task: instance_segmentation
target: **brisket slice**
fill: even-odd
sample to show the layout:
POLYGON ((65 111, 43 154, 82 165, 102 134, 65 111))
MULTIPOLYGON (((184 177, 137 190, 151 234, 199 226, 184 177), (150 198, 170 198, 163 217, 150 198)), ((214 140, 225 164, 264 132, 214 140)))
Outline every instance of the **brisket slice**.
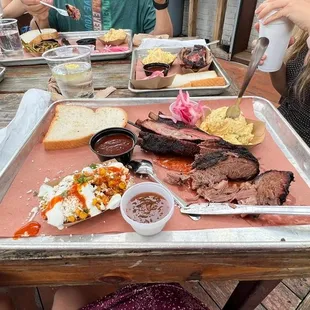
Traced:
POLYGON ((260 175, 252 181, 236 183, 229 183, 226 179, 213 184, 205 181, 203 171, 195 171, 189 175, 185 175, 173 173, 168 174, 167 183, 180 185, 190 181, 192 189, 196 191, 199 196, 210 202, 218 203, 225 202, 236 202, 240 204, 257 205, 282 205, 286 200, 291 182, 293 181, 294 177, 292 172, 271 170, 260 175))
POLYGON ((205 140, 210 139, 219 140, 220 138, 213 136, 209 135, 206 133, 198 130, 193 127, 191 128, 184 127, 178 129, 170 125, 165 123, 147 119, 143 121, 138 120, 136 123, 142 130, 173 138, 181 140, 195 141, 198 143, 205 140))
POLYGON ((221 181, 221 180, 244 181, 250 180, 256 177, 259 173, 259 163, 257 159, 246 149, 240 148, 242 149, 238 149, 227 151, 220 151, 206 154, 202 155, 196 155, 195 160, 192 165, 192 166, 196 171, 193 172, 193 180, 197 179, 196 175, 197 173, 200 181, 203 174, 203 180, 208 186, 221 181))
POLYGON ((257 189, 257 203, 260 205, 282 205, 286 200, 291 182, 294 180, 294 176, 292 172, 284 171, 270 170, 258 176, 255 181, 255 185, 257 189))
POLYGON ((187 157, 194 157, 195 154, 199 153, 199 149, 198 145, 192 142, 183 140, 179 140, 172 138, 156 134, 140 131, 139 136, 138 143, 142 149, 161 155, 179 155, 187 157))

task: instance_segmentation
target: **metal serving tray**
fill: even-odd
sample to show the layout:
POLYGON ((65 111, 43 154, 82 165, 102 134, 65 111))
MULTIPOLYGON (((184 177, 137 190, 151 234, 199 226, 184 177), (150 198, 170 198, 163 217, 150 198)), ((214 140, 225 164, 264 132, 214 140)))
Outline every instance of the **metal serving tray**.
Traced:
MULTIPOLYGON (((288 248, 293 249, 310 246, 310 225, 301 225, 297 226, 214 229, 189 231, 174 231, 164 232, 152 237, 143 237, 133 233, 86 235, 48 237, 22 238, 13 242, 11 238, 0 238, 0 250, 89 250, 100 249, 104 251, 118 250, 118 251, 138 249, 145 250, 167 250, 178 249, 187 250, 220 249, 281 249, 288 248), (287 241, 282 242, 283 238, 287 241)), ((268 130, 277 144, 310 188, 310 150, 287 122, 277 111, 269 101, 258 97, 246 97, 253 99, 255 115, 259 119, 265 122, 268 130)), ((18 171, 34 146, 41 141, 43 135, 48 129, 55 107, 58 103, 75 104, 91 107, 98 107, 103 105, 116 106, 158 104, 165 104, 173 102, 173 98, 138 98, 119 99, 87 100, 65 100, 54 103, 45 114, 29 136, 21 149, 17 151, 9 163, 0 173, 0 202, 4 196, 18 171)), ((202 97, 198 100, 217 100, 230 99, 236 97, 214 97, 206 98, 202 97)))
POLYGON ((0 82, 2 82, 4 78, 5 74, 6 68, 2 67, 0 67, 0 82))
MULTIPOLYGON (((131 67, 130 78, 128 85, 128 89, 132 92, 137 93, 143 93, 143 95, 148 96, 156 95, 157 96, 164 92, 165 94, 169 93, 169 96, 177 96, 180 89, 188 91, 191 96, 204 96, 217 95, 222 94, 225 90, 229 88, 231 84, 229 76, 227 74, 220 65, 214 57, 213 62, 210 67, 210 70, 214 70, 218 76, 225 78, 226 86, 202 87, 178 88, 149 89, 137 89, 132 85, 130 80, 135 78, 135 71, 136 65, 138 60, 146 56, 149 49, 137 49, 133 51, 131 67)), ((182 48, 161 48, 165 51, 175 54, 179 53, 182 48)))
MULTIPOLYGON (((131 55, 132 51, 132 31, 128 29, 124 29, 128 35, 128 44, 129 50, 124 52, 102 53, 94 53, 90 56, 92 61, 107 60, 124 59, 131 55)), ((0 64, 7 66, 32 65, 47 64, 43 57, 9 57, 1 56, 0 60, 0 64)), ((68 40, 77 40, 83 38, 93 38, 93 37, 97 38, 107 33, 109 31, 105 30, 103 31, 93 31, 71 32, 65 32, 59 33, 59 38, 65 38, 68 40)))

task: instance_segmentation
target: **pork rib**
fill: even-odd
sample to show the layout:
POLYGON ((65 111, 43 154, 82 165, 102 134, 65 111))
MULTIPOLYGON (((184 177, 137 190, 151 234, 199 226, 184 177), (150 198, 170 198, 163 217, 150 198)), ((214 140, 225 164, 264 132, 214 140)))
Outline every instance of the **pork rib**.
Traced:
POLYGON ((143 121, 138 120, 136 123, 142 130, 154 133, 160 135, 177 139, 181 140, 196 141, 197 143, 203 141, 210 139, 215 140, 219 140, 220 138, 213 136, 209 135, 206 133, 196 129, 194 127, 190 128, 191 127, 176 128, 167 122, 163 122, 155 121, 147 119, 143 121))
POLYGON ((194 157, 195 154, 199 153, 199 148, 198 144, 189 141, 181 140, 152 133, 141 131, 140 130, 138 143, 142 149, 161 155, 170 155, 168 154, 179 155, 189 157, 194 157))

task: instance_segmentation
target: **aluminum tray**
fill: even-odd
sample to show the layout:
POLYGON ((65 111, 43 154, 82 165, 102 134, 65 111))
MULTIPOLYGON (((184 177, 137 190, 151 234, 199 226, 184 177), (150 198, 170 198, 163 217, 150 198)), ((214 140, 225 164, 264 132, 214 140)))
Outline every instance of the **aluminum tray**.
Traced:
MULTIPOLYGON (((176 231, 164 232, 152 237, 143 237, 133 233, 86 235, 47 237, 40 237, 25 239, 20 239, 13 242, 11 238, 0 238, 0 250, 88 250, 119 251, 136 249, 147 250, 170 250, 174 249, 191 250, 216 249, 282 249, 286 248, 293 249, 310 247, 310 225, 301 225, 297 226, 216 229, 188 231, 176 231), (287 241, 282 242, 283 238, 287 241)), ((310 150, 287 122, 277 111, 269 101, 258 97, 246 97, 254 100, 254 109, 256 117, 266 122, 267 128, 275 141, 310 188, 310 150)), ((54 112, 55 107, 58 103, 77 104, 92 107, 96 107, 104 105, 114 106, 158 104, 164 104, 174 101, 170 98, 142 98, 91 100, 65 100, 54 103, 42 118, 20 150, 18 150, 6 167, 0 173, 0 201, 1 201, 21 166, 32 149, 42 138, 42 134, 46 132, 54 112)), ((215 100, 230 99, 236 97, 212 97, 208 98, 199 98, 199 100, 215 100)))
MULTIPOLYGON (((128 29, 124 29, 128 35, 128 44, 129 50, 125 52, 101 53, 91 54, 91 61, 108 60, 124 59, 131 55, 132 51, 132 31, 128 29)), ((43 57, 25 57, 17 58, 19 57, 10 58, 6 57, 4 58, 0 58, 0 62, 2 65, 9 66, 30 65, 47 64, 43 57)), ((103 31, 93 31, 71 32, 65 32, 59 33, 60 39, 65 38, 68 40, 77 40, 83 38, 99 37, 107 33, 109 31, 105 30, 103 31)))
MULTIPOLYGON (((128 85, 128 89, 132 92, 137 93, 143 93, 143 95, 148 96, 156 95, 157 96, 164 92, 165 94, 169 93, 169 96, 177 96, 180 89, 188 91, 191 96, 202 96, 217 95, 221 94, 230 87, 231 83, 230 82, 230 78, 220 65, 214 57, 214 59, 211 65, 210 70, 214 70, 219 76, 225 78, 226 86, 202 87, 178 88, 149 89, 135 89, 131 83, 130 79, 135 79, 135 71, 136 65, 138 60, 146 56, 149 49, 137 49, 133 51, 131 67, 130 78, 128 85)), ((165 51, 175 54, 179 53, 180 48, 161 48, 165 51)))

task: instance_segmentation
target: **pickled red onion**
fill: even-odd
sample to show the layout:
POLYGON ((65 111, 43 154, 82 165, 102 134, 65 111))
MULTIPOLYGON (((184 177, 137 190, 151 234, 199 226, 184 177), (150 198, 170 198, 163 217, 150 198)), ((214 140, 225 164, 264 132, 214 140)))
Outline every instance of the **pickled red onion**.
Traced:
POLYGON ((187 92, 183 93, 181 89, 176 99, 176 101, 171 104, 169 108, 171 114, 174 121, 181 121, 188 124, 193 125, 195 125, 199 119, 203 116, 205 107, 202 102, 196 102, 190 99, 189 93, 187 92))
POLYGON ((103 47, 102 52, 124 52, 129 50, 128 47, 116 46, 107 45, 103 47))

